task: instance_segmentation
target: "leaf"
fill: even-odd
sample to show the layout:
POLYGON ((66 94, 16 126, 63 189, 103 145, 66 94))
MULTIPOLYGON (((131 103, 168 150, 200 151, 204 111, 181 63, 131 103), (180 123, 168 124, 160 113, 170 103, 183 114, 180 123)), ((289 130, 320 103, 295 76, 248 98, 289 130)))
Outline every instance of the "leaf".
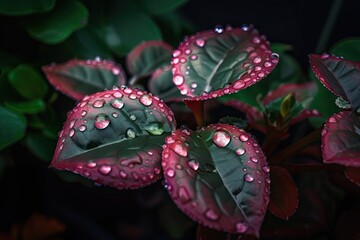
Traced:
POLYGON ((82 175, 99 183, 121 189, 126 188, 136 188, 144 186, 156 181, 161 177, 161 166, 160 166, 162 147, 165 138, 176 126, 172 111, 157 98, 142 91, 128 88, 100 92, 84 98, 69 114, 60 134, 51 166, 61 170, 69 170, 82 175))
POLYGON ((58 90, 76 100, 81 100, 84 96, 99 92, 105 89, 110 89, 114 86, 120 86, 125 84, 126 79, 125 74, 121 66, 113 62, 106 60, 71 60, 67 62, 59 65, 51 64, 43 67, 42 69, 50 83, 58 90))
POLYGON ((171 101, 181 101, 183 98, 183 96, 173 83, 172 78, 171 66, 166 66, 168 67, 163 67, 158 69, 154 72, 153 73, 148 83, 148 87, 151 92, 156 95, 161 99, 168 102, 171 101))
POLYGON ((352 38, 348 38, 340 41, 335 44, 331 47, 330 52, 334 55, 343 57, 348 60, 360 62, 360 38, 358 37, 354 37, 352 38))
POLYGON ((28 65, 21 64, 8 73, 8 80, 11 84, 18 92, 22 96, 26 98, 31 100, 39 98, 43 98, 46 94, 48 90, 48 87, 42 76, 38 73, 35 69, 28 65))
POLYGON ((128 69, 131 74, 140 76, 149 74, 153 72, 157 69, 161 67, 169 64, 171 59, 172 47, 168 44, 164 42, 160 41, 148 41, 139 44, 128 54, 126 60, 126 64, 128 69))
POLYGON ((0 150, 1 150, 16 142, 22 138, 25 135, 27 122, 26 123, 26 118, 21 114, 13 112, 1 106, 0 107, 0 150))
POLYGON ((245 26, 241 28, 228 28, 224 29, 220 27, 211 30, 198 33, 186 39, 173 54, 172 62, 174 75, 173 80, 183 95, 189 96, 189 100, 202 100, 219 97, 225 94, 233 93, 246 88, 258 82, 272 71, 278 62, 278 54, 272 54, 267 41, 259 35, 258 31, 252 26, 245 26))
POLYGON ((29 131, 26 136, 24 140, 24 142, 28 149, 38 158, 46 162, 50 162, 52 157, 52 155, 55 149, 56 141, 50 139, 43 134, 39 132, 33 131, 29 131))
POLYGON ((259 230, 266 211, 269 195, 269 170, 261 149, 252 137, 241 129, 225 124, 214 124, 196 132, 186 129, 179 129, 166 138, 166 143, 162 155, 162 164, 167 188, 174 201, 183 212, 202 225, 221 231, 259 236, 259 230))
POLYGON ((139 3, 144 7, 147 12, 154 15, 158 15, 173 11, 175 10, 189 1, 187 0, 150 0, 152 1, 144 0, 140 0, 139 3))
POLYGON ((25 1, 19 0, 4 0, 0 1, 0 14, 7 15, 16 16, 23 15, 27 15, 35 13, 45 12, 50 10, 54 7, 55 3, 55 0, 29 0, 25 1))
POLYGON ((152 19, 146 14, 141 11, 138 6, 130 5, 121 6, 117 8, 116 7, 111 11, 107 13, 107 20, 105 24, 103 35, 104 39, 109 47, 112 49, 115 54, 121 57, 127 54, 138 44, 143 41, 158 40, 162 39, 161 31, 152 19))
POLYGON ((327 88, 336 95, 348 100, 351 104, 353 109, 356 110, 360 108, 360 63, 346 60, 326 54, 320 55, 310 54, 310 62, 312 69, 317 77, 321 82, 327 88))
POLYGON ((360 186, 360 169, 356 167, 346 167, 345 170, 345 175, 349 180, 353 182, 359 186, 360 186))
POLYGON ((88 15, 88 11, 84 4, 78 1, 65 1, 57 5, 55 9, 51 12, 39 15, 34 16, 28 19, 28 22, 25 23, 25 26, 29 34, 35 39, 47 44, 56 44, 61 42, 65 40, 75 31, 83 27, 87 24, 88 15))
POLYGON ((41 99, 33 99, 35 100, 23 101, 5 101, 4 104, 5 106, 14 111, 21 113, 30 114, 34 114, 45 111, 46 107, 46 103, 41 99))
POLYGON ((333 163, 340 164, 345 166, 354 167, 360 167, 360 121, 356 114, 350 111, 342 111, 344 112, 337 113, 330 117, 325 124, 322 133, 322 151, 323 161, 326 163, 333 163))
POLYGON ((276 216, 283 219, 288 220, 290 216, 292 216, 296 211, 298 207, 298 197, 297 188, 291 176, 287 170, 281 167, 276 166, 272 166, 270 176, 271 174, 271 188, 270 201, 268 206, 268 210, 276 216))

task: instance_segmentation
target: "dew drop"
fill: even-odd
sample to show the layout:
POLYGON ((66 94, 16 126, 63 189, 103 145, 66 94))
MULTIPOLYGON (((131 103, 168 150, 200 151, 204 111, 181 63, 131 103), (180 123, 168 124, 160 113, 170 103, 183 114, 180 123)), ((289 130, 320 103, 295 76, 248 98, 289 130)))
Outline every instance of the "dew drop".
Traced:
POLYGON ((183 84, 184 82, 184 77, 181 75, 175 75, 173 78, 173 80, 174 84, 178 86, 183 84))
POLYGON ((110 121, 109 116, 108 116, 105 114, 98 114, 95 118, 94 126, 98 129, 104 129, 108 127, 110 123, 110 121))
POLYGON ((241 28, 242 30, 246 32, 247 31, 249 30, 249 26, 247 25, 243 25, 241 28))
POLYGON ((105 102, 104 100, 97 100, 93 103, 93 107, 98 108, 100 108, 104 106, 105 102))
POLYGON ((123 170, 120 170, 119 173, 120 177, 124 179, 128 178, 127 177, 127 173, 123 170))
POLYGON ((248 226, 241 222, 240 222, 236 224, 235 227, 237 232, 239 233, 243 233, 247 231, 248 227, 248 226))
POLYGON ((267 165, 266 165, 262 167, 262 170, 267 173, 271 172, 270 171, 270 167, 267 165))
POLYGON ((255 71, 261 71, 262 68, 260 66, 256 66, 255 69, 255 71))
POLYGON ((188 91, 185 87, 183 90, 182 88, 180 92, 182 95, 186 95, 188 92, 188 91))
POLYGON ((247 172, 244 176, 245 181, 248 182, 253 182, 254 181, 254 177, 250 174, 248 173, 247 172))
POLYGON ((174 51, 173 52, 173 57, 177 57, 181 55, 181 51, 180 50, 176 50, 174 51))
POLYGON ((195 42, 198 47, 204 47, 205 45, 205 41, 204 40, 199 38, 200 39, 196 39, 195 42))
POLYGON ((244 142, 248 141, 249 137, 244 134, 241 134, 239 138, 240 140, 244 142))
POLYGON ((178 142, 173 145, 172 146, 173 151, 179 155, 183 157, 186 157, 188 154, 186 146, 182 143, 180 142, 178 142))
POLYGON ((238 156, 244 155, 246 151, 244 150, 246 149, 240 148, 239 148, 235 150, 236 155, 240 155, 238 156))
POLYGON ((124 105, 124 104, 121 100, 117 99, 116 99, 111 102, 111 106, 115 108, 116 109, 121 109, 124 105))
POLYGON ((338 122, 336 118, 334 117, 330 117, 328 121, 331 123, 337 123, 338 122))
POLYGON ((151 105, 153 101, 151 96, 147 94, 145 94, 141 96, 139 100, 141 104, 143 104, 145 106, 149 106, 151 105))
POLYGON ((79 131, 83 132, 88 128, 84 125, 82 125, 79 127, 79 131))
POLYGON ((81 114, 82 118, 83 117, 87 114, 87 111, 83 110, 81 114))
POLYGON ((175 142, 175 139, 171 136, 170 136, 165 139, 167 140, 165 140, 167 144, 170 144, 175 142))
POLYGON ((255 57, 253 61, 256 65, 257 64, 261 62, 261 58, 259 57, 255 57))
POLYGON ((192 83, 191 86, 191 88, 196 88, 197 87, 197 83, 192 83))
POLYGON ((117 91, 118 92, 114 92, 113 95, 112 93, 113 97, 118 98, 122 98, 123 96, 123 94, 122 93, 117 91))
POLYGON ((69 133, 69 136, 72 137, 74 136, 75 132, 74 128, 73 130, 72 128, 69 133))
POLYGON ((75 124, 75 120, 73 120, 69 123, 69 127, 70 129, 74 127, 75 124))
POLYGON ((97 166, 98 165, 94 162, 89 162, 85 165, 89 168, 93 168, 97 166))
POLYGON ((136 137, 135 131, 131 128, 130 128, 126 130, 126 137, 130 139, 132 139, 136 137))
POLYGON ((112 72, 114 75, 119 75, 120 74, 120 70, 116 68, 114 68, 113 67, 112 72))
POLYGON ((154 173, 158 175, 162 172, 161 171, 159 168, 155 167, 154 169, 154 173))
POLYGON ((115 118, 119 117, 117 116, 119 115, 115 112, 111 114, 113 115, 112 116, 115 118))
POLYGON ((128 88, 125 87, 124 92, 127 94, 131 94, 132 93, 132 89, 128 88))
POLYGON ((189 167, 196 171, 199 169, 199 162, 195 161, 197 160, 191 159, 193 160, 190 160, 186 163, 190 166, 189 167))
POLYGON ((264 67, 271 67, 272 65, 273 64, 269 62, 265 62, 264 65, 264 67))
POLYGON ((190 49, 186 49, 185 52, 186 56, 187 55, 191 54, 192 51, 190 49))
POLYGON ((137 98, 136 94, 133 93, 129 95, 129 97, 131 100, 135 100, 137 98))
POLYGON ((234 89, 242 89, 245 85, 246 84, 242 81, 238 81, 234 83, 233 86, 234 89))
POLYGON ((231 139, 230 134, 224 131, 216 131, 213 136, 212 139, 215 145, 217 145, 219 147, 225 147, 230 143, 231 139))
POLYGON ((179 187, 178 191, 178 195, 180 200, 182 203, 186 203, 190 201, 190 197, 188 192, 186 188, 184 187, 179 187))
POLYGON ((326 135, 328 131, 326 131, 328 130, 324 128, 321 132, 321 136, 322 136, 326 135))
POLYGON ((261 40, 259 37, 255 36, 252 41, 254 42, 252 43, 258 44, 262 41, 261 40))
POLYGON ((134 121, 138 118, 133 114, 132 114, 128 117, 133 121, 134 121))
POLYGON ((250 160, 255 163, 259 162, 258 161, 258 159, 254 157, 250 157, 250 160))
POLYGON ((214 29, 215 32, 220 34, 223 33, 224 29, 222 25, 216 25, 214 29))
POLYGON ((272 52, 271 57, 277 59, 279 58, 279 54, 275 53, 273 53, 272 52))
POLYGON ((215 221, 219 219, 220 215, 213 210, 211 209, 207 209, 205 212, 205 217, 209 219, 210 220, 215 221))
POLYGON ((112 168, 110 166, 106 165, 101 165, 98 170, 99 170, 100 173, 104 175, 107 175, 111 172, 112 168))
POLYGON ((192 60, 193 61, 198 59, 198 56, 194 54, 190 56, 190 60, 192 60))
POLYGON ((175 172, 174 169, 170 169, 172 168, 168 169, 166 172, 166 175, 171 178, 173 178, 175 176, 175 172))

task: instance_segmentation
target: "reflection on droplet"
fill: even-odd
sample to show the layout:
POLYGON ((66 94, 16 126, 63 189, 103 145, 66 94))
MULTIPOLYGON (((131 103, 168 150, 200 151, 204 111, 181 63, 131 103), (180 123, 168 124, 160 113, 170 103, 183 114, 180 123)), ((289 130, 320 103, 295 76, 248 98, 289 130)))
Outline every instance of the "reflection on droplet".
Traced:
POLYGON ((244 148, 239 148, 235 150, 235 153, 240 156, 244 154, 246 153, 244 152, 246 152, 244 148))
POLYGON ((71 137, 74 136, 75 132, 74 128, 73 130, 72 128, 69 133, 70 138, 71 137))
POLYGON ((120 92, 115 92, 111 95, 113 95, 113 97, 118 98, 122 98, 123 96, 124 95, 120 92))
POLYGON ((215 32, 220 34, 223 33, 224 29, 222 25, 216 25, 214 29, 215 32))
POLYGON ((119 115, 115 112, 111 114, 113 115, 112 116, 115 118, 119 117, 117 116, 119 115))
POLYGON ((90 162, 86 164, 87 167, 92 168, 96 167, 98 165, 94 162, 90 162))
POLYGON ((195 42, 198 47, 204 47, 205 43, 205 41, 204 40, 199 38, 200 39, 196 39, 195 42))
POLYGON ((261 62, 261 58, 259 57, 255 57, 253 61, 256 65, 257 64, 261 62))
POLYGON ((254 177, 250 174, 248 173, 247 172, 244 176, 245 181, 248 182, 253 182, 254 181, 254 177))
POLYGON ((100 169, 98 169, 101 174, 106 175, 107 175, 111 172, 112 168, 110 166, 106 165, 103 165, 98 168, 100 169))
POLYGON ((127 173, 123 170, 120 170, 119 173, 120 177, 124 179, 128 178, 127 177, 127 173))
POLYGON ((184 82, 184 77, 181 75, 175 75, 173 78, 173 80, 174 84, 178 86, 183 84, 184 82))
POLYGON ((175 139, 171 136, 170 136, 165 139, 167 140, 165 140, 167 144, 170 144, 175 142, 175 139))
POLYGON ((115 99, 115 100, 111 102, 111 106, 117 109, 121 109, 124 105, 124 104, 121 100, 117 99, 115 99))
POLYGON ((270 167, 267 165, 266 165, 262 167, 262 170, 267 173, 271 172, 270 171, 270 167))
POLYGON ((84 117, 87 113, 84 109, 81 114, 81 116, 83 116, 84 117))
POLYGON ((239 138, 240 140, 244 142, 248 141, 248 139, 249 139, 247 135, 243 134, 241 134, 239 138))
POLYGON ((109 116, 108 116, 105 114, 98 114, 95 118, 94 126, 98 129, 104 129, 108 127, 110 123, 110 121, 109 116))
POLYGON ((177 57, 181 55, 181 51, 180 50, 176 50, 174 51, 173 52, 173 57, 177 57))
POLYGON ((189 167, 196 171, 199 169, 199 162, 195 161, 197 160, 192 159, 190 160, 186 163, 190 166, 189 167))
POLYGON ((258 161, 258 159, 254 157, 250 157, 250 160, 255 163, 259 162, 258 161))
POLYGON ((337 123, 338 122, 336 118, 334 117, 330 117, 328 121, 328 122, 333 123, 337 123))
POLYGON ((100 108, 104 106, 105 102, 102 98, 101 100, 97 100, 93 103, 93 107, 98 108, 100 108))
POLYGON ((217 145, 219 147, 225 147, 230 143, 231 139, 230 134, 224 131, 216 131, 213 136, 212 139, 215 145, 217 145))
POLYGON ((205 212, 205 217, 209 219, 210 220, 215 221, 219 219, 220 215, 213 210, 211 209, 207 209, 205 212))
POLYGON ((147 94, 145 94, 141 96, 139 100, 141 104, 143 104, 145 106, 149 106, 151 105, 153 101, 151 96, 147 94))

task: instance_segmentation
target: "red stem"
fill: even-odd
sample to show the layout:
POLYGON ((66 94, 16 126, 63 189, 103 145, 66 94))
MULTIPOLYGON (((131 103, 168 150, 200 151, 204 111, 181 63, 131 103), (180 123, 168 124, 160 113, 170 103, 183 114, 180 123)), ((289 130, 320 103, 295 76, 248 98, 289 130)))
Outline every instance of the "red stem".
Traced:
POLYGON ((203 127, 204 125, 204 101, 192 101, 184 100, 185 104, 191 109, 195 117, 195 119, 197 123, 198 127, 203 127))

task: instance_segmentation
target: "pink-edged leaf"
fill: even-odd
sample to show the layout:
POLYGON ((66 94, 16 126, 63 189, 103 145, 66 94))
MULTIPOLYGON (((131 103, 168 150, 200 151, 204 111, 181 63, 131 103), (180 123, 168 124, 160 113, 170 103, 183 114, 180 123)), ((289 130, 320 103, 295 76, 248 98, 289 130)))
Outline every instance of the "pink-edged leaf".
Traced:
POLYGON ((105 60, 71 60, 62 64, 52 64, 42 67, 42 69, 50 83, 58 90, 70 97, 76 100, 81 100, 87 95, 93 94, 97 92, 101 92, 105 89, 110 89, 114 86, 120 86, 125 84, 126 79, 125 74, 121 66, 111 61, 105 60))
POLYGON ((173 48, 168 44, 162 41, 148 41, 138 44, 127 56, 126 61, 126 65, 130 73, 136 75, 140 76, 149 74, 153 72, 160 67, 165 66, 169 64, 171 59, 171 55, 173 48))
POLYGON ((351 103, 353 109, 357 110, 360 106, 360 63, 347 60, 337 57, 326 54, 320 55, 310 54, 310 64, 314 73, 321 82, 327 88, 336 95, 341 97, 347 100, 351 103))
POLYGON ((194 132, 187 129, 179 129, 166 138, 166 144, 164 148, 162 164, 167 187, 171 196, 180 209, 195 221, 210 228, 231 233, 246 234, 259 236, 259 232, 266 210, 269 198, 269 170, 264 154, 252 136, 242 130, 228 124, 215 124, 194 132))
POLYGON ((295 213, 298 207, 298 197, 297 188, 291 176, 287 170, 281 167, 275 166, 271 166, 271 188, 270 201, 268 206, 268 210, 278 217, 286 220, 295 213))
POLYGON ((128 88, 123 88, 101 92, 85 97, 69 114, 60 134, 51 166, 61 170, 69 170, 82 175, 99 183, 121 189, 126 188, 137 188, 151 183, 161 178, 161 160, 162 146, 165 142, 165 138, 176 126, 172 111, 158 98, 139 90, 128 88))
POLYGON ((230 100, 224 103, 227 107, 228 106, 232 107, 246 114, 246 119, 251 126, 263 133, 266 133, 266 128, 264 119, 263 115, 258 109, 238 100, 230 100))
POLYGON ((151 77, 148 83, 148 87, 150 91, 151 92, 155 95, 156 95, 163 100, 167 102, 173 101, 177 102, 182 100, 184 97, 180 93, 179 89, 177 89, 172 80, 172 77, 171 66, 167 66, 165 67, 159 68, 154 72, 153 72, 151 77))
POLYGON ((305 109, 307 110, 302 111, 299 115, 295 117, 290 121, 289 125, 292 125, 299 122, 307 119, 311 117, 319 117, 321 116, 320 112, 314 109, 315 110, 311 110, 305 109))
POLYGON ((360 168, 358 167, 346 167, 344 172, 346 177, 351 181, 358 185, 359 187, 360 185, 360 168))
POLYGON ((259 35, 258 31, 252 26, 247 26, 240 28, 216 28, 214 32, 212 30, 200 32, 186 39, 173 53, 172 66, 174 84, 178 87, 182 94, 188 96, 190 100, 202 100, 219 97, 225 94, 230 94, 250 86, 259 81, 270 73, 275 67, 278 62, 278 55, 270 51, 269 44, 264 37, 259 35))
POLYGON ((337 113, 331 116, 326 122, 323 129, 322 134, 322 151, 323 161, 326 163, 335 163, 351 167, 360 167, 360 121, 356 114, 350 111, 342 111, 344 112, 337 113))
POLYGON ((304 83, 300 84, 292 83, 284 84, 280 86, 275 90, 268 93, 266 97, 264 99, 262 104, 267 105, 278 98, 283 97, 291 93, 293 93, 295 97, 295 99, 299 102, 308 101, 308 100, 313 98, 316 93, 317 89, 317 85, 313 82, 307 82, 309 83, 304 83))

